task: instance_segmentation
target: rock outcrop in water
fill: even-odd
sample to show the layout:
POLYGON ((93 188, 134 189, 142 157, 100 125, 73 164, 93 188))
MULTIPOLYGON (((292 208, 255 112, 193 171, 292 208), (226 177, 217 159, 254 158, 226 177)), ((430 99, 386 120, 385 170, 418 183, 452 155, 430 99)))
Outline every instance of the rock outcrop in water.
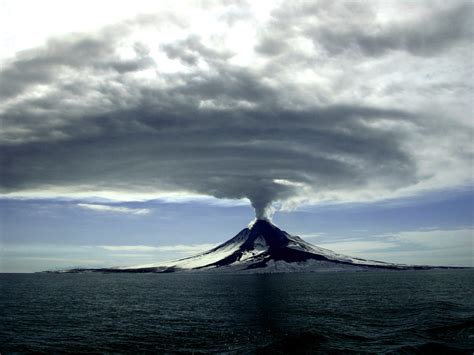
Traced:
POLYGON ((172 261, 138 266, 94 269, 71 269, 62 272, 106 272, 161 273, 187 271, 265 273, 276 272, 299 272, 367 270, 397 270, 430 269, 426 266, 413 266, 398 264, 394 264, 346 256, 313 245, 296 236, 291 235, 265 220, 257 220, 253 225, 240 231, 236 236, 224 243, 210 250, 194 256, 172 261))

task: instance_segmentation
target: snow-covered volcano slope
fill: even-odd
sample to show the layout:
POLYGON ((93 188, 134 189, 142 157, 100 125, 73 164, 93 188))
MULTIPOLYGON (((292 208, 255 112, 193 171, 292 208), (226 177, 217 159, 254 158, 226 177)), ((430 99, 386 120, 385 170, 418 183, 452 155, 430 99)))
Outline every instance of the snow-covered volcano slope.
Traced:
POLYGON ((394 269, 398 270, 411 269, 423 269, 428 267, 393 264, 345 256, 313 245, 296 236, 292 236, 265 220, 258 220, 250 227, 244 229, 231 239, 224 243, 210 250, 197 255, 173 261, 138 266, 103 269, 81 269, 69 270, 73 272, 90 271, 113 272, 167 272, 200 270, 201 271, 282 272, 289 271, 317 271, 348 270, 383 269, 394 269))

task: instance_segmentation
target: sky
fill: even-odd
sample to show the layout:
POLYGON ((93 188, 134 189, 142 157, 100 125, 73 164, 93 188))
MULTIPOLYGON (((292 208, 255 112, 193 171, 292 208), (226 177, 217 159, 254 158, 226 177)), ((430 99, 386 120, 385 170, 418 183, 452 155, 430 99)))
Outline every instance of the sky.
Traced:
POLYGON ((0 2, 0 272, 29 272, 55 268, 141 264, 190 255, 207 249, 234 236, 255 217, 271 219, 276 225, 317 245, 353 256, 412 264, 473 266, 473 60, 474 4, 470 1, 290 1, 179 1, 42 1, 4 0, 0 2))

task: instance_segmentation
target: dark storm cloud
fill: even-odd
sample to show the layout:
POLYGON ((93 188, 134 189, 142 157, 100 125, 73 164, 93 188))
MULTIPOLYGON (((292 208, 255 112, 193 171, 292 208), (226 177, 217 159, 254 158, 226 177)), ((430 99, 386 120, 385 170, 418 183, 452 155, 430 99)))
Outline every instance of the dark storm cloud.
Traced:
POLYGON ((400 50, 421 56, 435 55, 440 51, 448 49, 462 41, 468 43, 472 40, 474 33, 474 24, 472 20, 474 5, 471 1, 453 7, 432 13, 428 18, 422 18, 415 21, 408 21, 404 23, 394 23, 381 28, 372 28, 364 26, 356 26, 338 30, 327 28, 315 31, 309 30, 310 35, 314 38, 315 42, 322 44, 330 53, 339 53, 353 46, 358 47, 365 55, 374 56, 382 55, 391 50, 400 50))
POLYGON ((334 55, 358 50, 366 56, 380 56, 394 50, 405 51, 418 56, 436 56, 439 52, 457 45, 461 42, 469 45, 474 35, 474 25, 473 21, 474 5, 471 1, 457 1, 443 7, 430 6, 430 2, 424 3, 427 9, 415 18, 403 19, 404 14, 398 13, 383 23, 377 22, 376 14, 365 3, 349 2, 326 2, 322 1, 313 3, 297 2, 293 5, 283 7, 274 11, 272 26, 262 37, 257 49, 261 54, 274 55, 284 53, 293 39, 297 37, 305 37, 312 40, 315 46, 325 49, 329 54, 334 55))
POLYGON ((409 116, 402 112, 361 107, 333 107, 302 112, 278 110, 277 105, 259 110, 248 109, 216 110, 199 109, 197 104, 200 100, 218 97, 250 100, 269 101, 264 96, 272 93, 257 87, 251 96, 241 88, 253 83, 248 74, 239 76, 228 72, 223 78, 233 78, 217 85, 215 78, 200 82, 196 89, 192 84, 170 89, 169 93, 145 91, 135 107, 77 119, 72 118, 57 129, 68 138, 9 145, 2 148, 4 154, 2 184, 7 191, 24 190, 50 185, 59 186, 101 186, 105 188, 136 187, 154 189, 184 190, 225 198, 249 198, 260 216, 271 201, 288 198, 293 195, 296 184, 305 184, 323 189, 357 187, 364 186, 375 176, 389 186, 402 186, 416 181, 416 169, 409 155, 402 149, 403 133, 370 127, 370 122, 380 120, 406 120, 409 116), (283 180, 293 183, 286 186, 274 180, 283 180))
MULTIPOLYGON (((55 187, 126 191, 185 191, 225 198, 249 198, 259 218, 272 202, 324 191, 349 191, 373 188, 396 189, 420 182, 418 162, 408 148, 415 132, 432 130, 425 116, 387 105, 326 100, 327 104, 317 102, 306 104, 293 103, 294 89, 286 83, 271 83, 271 63, 262 69, 231 64, 232 51, 207 45, 196 34, 155 46, 171 60, 177 60, 188 69, 172 73, 162 70, 151 54, 152 46, 136 43, 132 45, 133 59, 122 59, 117 50, 125 34, 119 31, 106 31, 94 36, 83 35, 51 40, 45 46, 16 55, 0 72, 0 96, 21 101, 5 106, 1 114, 4 130, 1 148, 1 185, 5 193, 55 187), (51 88, 38 97, 20 97, 38 83, 51 88), (145 81, 134 73, 152 68, 145 81)), ((256 49, 271 55, 295 51, 283 40, 269 39, 263 35, 256 49)), ((371 55, 397 46, 379 36, 375 42, 365 43, 361 34, 356 31, 356 44, 371 55)), ((336 48, 349 40, 346 33, 319 31, 309 37, 332 38, 336 48)), ((323 95, 318 92, 305 92, 301 100, 314 96, 323 95)), ((447 35, 442 42, 462 32, 455 28, 451 37, 447 35)), ((432 29, 438 35, 447 31, 432 29)), ((435 28, 447 28, 445 23, 435 28)))
POLYGON ((7 98, 20 94, 32 85, 39 84, 47 84, 54 80, 62 69, 84 70, 89 69, 96 71, 114 71, 121 73, 140 70, 155 64, 149 57, 147 52, 138 42, 135 48, 136 58, 129 60, 120 60, 114 57, 116 39, 108 37, 102 38, 77 38, 73 37, 68 41, 54 39, 49 41, 45 47, 35 50, 30 50, 22 53, 0 73, 0 97, 7 98))
POLYGON ((138 27, 152 26, 158 28, 165 21, 180 27, 184 25, 171 14, 161 15, 143 15, 137 16, 131 20, 107 27, 95 34, 69 34, 61 38, 50 38, 44 46, 19 52, 11 60, 4 63, 0 71, 0 99, 8 99, 22 93, 33 85, 46 85, 59 80, 58 76, 65 70, 84 71, 90 70, 89 75, 96 75, 101 72, 107 71, 121 74, 141 70, 156 64, 149 56, 149 48, 142 43, 136 42, 133 47, 135 58, 125 60, 120 58, 117 52, 122 40, 138 27))

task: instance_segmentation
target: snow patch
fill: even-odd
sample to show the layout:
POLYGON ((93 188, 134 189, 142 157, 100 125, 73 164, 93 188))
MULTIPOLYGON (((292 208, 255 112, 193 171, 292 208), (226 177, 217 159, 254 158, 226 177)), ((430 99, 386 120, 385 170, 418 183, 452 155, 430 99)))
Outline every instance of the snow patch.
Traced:
POLYGON ((140 265, 129 267, 123 267, 119 269, 135 269, 148 268, 171 267, 183 269, 200 268, 217 262, 229 256, 240 249, 241 245, 246 241, 246 235, 238 235, 230 241, 208 251, 187 258, 156 263, 144 265, 140 265))

